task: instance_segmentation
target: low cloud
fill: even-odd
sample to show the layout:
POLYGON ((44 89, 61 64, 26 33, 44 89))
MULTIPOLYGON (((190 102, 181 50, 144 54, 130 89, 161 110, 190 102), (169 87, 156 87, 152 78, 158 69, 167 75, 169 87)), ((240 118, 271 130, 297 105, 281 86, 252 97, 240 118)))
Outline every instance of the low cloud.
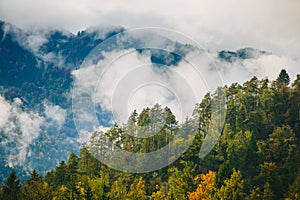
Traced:
POLYGON ((283 2, 279 0, 266 0, 262 2, 258 0, 247 1, 229 0, 225 1, 207 0, 195 0, 187 1, 179 0, 151 1, 129 0, 131 1, 121 0, 104 1, 98 0, 89 0, 85 1, 73 0, 62 1, 56 0, 51 1, 29 0, 24 1, 12 0, 2 0, 0 3, 0 18, 8 21, 24 28, 30 29, 35 25, 46 27, 58 27, 65 28, 73 32, 100 24, 123 26, 130 28, 155 26, 160 27, 171 28, 181 32, 194 38, 205 47, 217 49, 230 49, 232 50, 244 47, 252 47, 261 49, 288 56, 292 58, 297 57, 300 50, 300 29, 299 25, 300 16, 299 12, 300 2, 297 0, 291 0, 283 2))
POLYGON ((260 79, 267 78, 270 80, 275 80, 279 74, 282 69, 286 69, 290 76, 291 81, 295 80, 297 73, 299 73, 300 60, 291 59, 285 56, 280 56, 273 54, 269 54, 265 55, 263 54, 255 58, 245 59, 239 59, 233 62, 225 62, 220 60, 216 60, 216 64, 219 66, 222 73, 222 77, 225 84, 230 84, 235 82, 242 83, 248 80, 254 76, 258 77, 260 79))
POLYGON ((44 102, 45 111, 46 119, 49 119, 51 124, 55 124, 56 125, 58 130, 64 125, 66 116, 66 111, 57 105, 54 105, 50 103, 44 102))
MULTIPOLYGON (((196 77, 191 73, 195 73, 188 63, 184 62, 176 67, 172 67, 168 68, 164 67, 160 68, 153 66, 150 60, 150 55, 144 54, 140 54, 134 50, 130 49, 122 51, 116 51, 104 54, 104 59, 99 61, 96 65, 91 65, 73 72, 76 82, 74 91, 84 94, 89 94, 92 98, 91 100, 94 105, 99 104, 101 108, 112 113, 114 115, 113 121, 121 123, 125 123, 131 113, 135 109, 139 112, 146 107, 151 107, 157 103, 170 107, 180 121, 184 120, 186 116, 190 115, 195 105, 202 97, 207 88, 201 88, 201 84, 195 80, 202 77, 196 77), (113 59, 114 63, 110 63, 113 59)), ((73 102, 78 100, 73 98, 73 102)), ((88 117, 84 115, 84 118, 88 117)))
POLYGON ((7 160, 7 164, 9 167, 13 167, 16 165, 21 165, 25 162, 29 145, 38 137, 41 130, 41 127, 44 122, 44 118, 37 113, 30 111, 26 111, 22 110, 22 100, 16 97, 12 103, 8 102, 0 95, 0 100, 1 118, 5 120, 1 120, 0 129, 1 134, 4 134, 0 145, 4 148, 13 145, 13 148, 7 148, 4 150, 8 152, 7 160))
MULTIPOLYGON (((135 109, 139 112, 146 107, 150 107, 157 103, 170 107, 173 112, 179 121, 183 121, 186 116, 191 116, 191 113, 196 103, 200 102, 206 92, 213 92, 219 86, 236 82, 241 84, 255 76, 261 79, 267 77, 271 80, 276 79, 281 69, 285 68, 289 72, 292 81, 298 72, 299 61, 288 57, 253 50, 246 59, 238 57, 233 61, 229 62, 220 59, 217 51, 211 51, 209 52, 194 50, 187 54, 184 59, 175 66, 155 66, 151 61, 149 52, 139 53, 134 49, 120 50, 116 49, 112 52, 101 52, 104 58, 94 65, 88 62, 80 69, 72 71, 75 79, 75 91, 78 98, 81 94, 90 96, 88 109, 79 118, 86 119, 90 122, 96 123, 95 118, 97 112, 94 108, 98 105, 109 113, 113 114, 111 125, 115 121, 121 123, 125 123, 133 110, 135 109)), ((93 131, 98 126, 95 125, 93 131)))
POLYGON ((31 156, 31 152, 30 145, 33 144, 43 131, 55 126, 55 129, 59 131, 65 123, 66 111, 58 106, 50 103, 46 101, 44 103, 44 108, 45 112, 41 114, 25 108, 21 99, 20 98, 16 98, 11 102, 5 100, 4 97, 0 96, 0 111, 1 115, 0 122, 0 134, 2 139, 0 142, 2 150, 7 154, 6 161, 7 166, 11 167, 18 166, 23 166, 26 161, 26 158, 31 156))

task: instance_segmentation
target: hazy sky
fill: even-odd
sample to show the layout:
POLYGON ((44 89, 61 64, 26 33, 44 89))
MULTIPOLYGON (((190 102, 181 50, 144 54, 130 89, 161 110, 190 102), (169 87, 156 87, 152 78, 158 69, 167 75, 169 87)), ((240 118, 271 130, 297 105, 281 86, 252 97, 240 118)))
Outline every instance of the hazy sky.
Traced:
POLYGON ((284 1, 276 0, 266 0, 262 1, 256 0, 228 0, 224 1, 210 0, 111 0, 63 0, 0 0, 0 19, 10 22, 23 28, 31 28, 34 26, 52 27, 53 26, 67 29, 73 32, 92 26, 103 25, 121 25, 129 28, 150 26, 170 28, 181 32, 193 38, 202 45, 207 48, 222 49, 236 49, 242 47, 252 47, 270 51, 293 58, 298 57, 300 50, 300 11, 300 0, 288 0, 284 1))

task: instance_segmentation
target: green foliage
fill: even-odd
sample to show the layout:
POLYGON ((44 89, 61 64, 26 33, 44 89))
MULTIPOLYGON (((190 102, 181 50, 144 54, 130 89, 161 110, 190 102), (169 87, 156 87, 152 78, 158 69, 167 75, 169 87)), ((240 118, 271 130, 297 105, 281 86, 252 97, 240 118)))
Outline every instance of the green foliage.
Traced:
POLYGON ((128 180, 127 178, 119 177, 118 179, 113 182, 111 189, 108 194, 108 197, 112 198, 110 199, 120 200, 124 200, 126 199, 127 191, 128 180))
POLYGON ((7 180, 2 187, 2 190, 1 199, 6 200, 16 200, 21 199, 22 195, 22 189, 20 181, 17 177, 16 172, 13 170, 10 174, 7 180))
POLYGON ((300 199, 300 76, 289 86, 289 75, 283 70, 275 81, 271 82, 267 79, 259 80, 256 76, 242 85, 236 83, 219 89, 212 95, 207 93, 202 101, 196 105, 192 117, 179 124, 174 115, 168 107, 164 108, 158 104, 152 107, 143 109, 141 113, 133 111, 126 124, 115 124, 112 128, 105 132, 98 131, 93 133, 88 144, 84 144, 78 155, 71 153, 67 162, 63 161, 54 169, 47 172, 44 179, 34 170, 23 188, 13 170, 5 183, 1 186, 0 199, 57 199, 72 199, 103 200, 114 199, 119 200, 142 199, 162 200, 209 199, 245 199, 249 200, 282 199, 300 199), (180 149, 184 142, 191 142, 190 146, 180 158, 168 167, 156 171, 143 174, 130 174, 113 170, 99 162, 96 158, 105 158, 114 150, 114 146, 130 151, 140 153, 151 152, 166 146, 173 149, 180 149), (217 144, 205 158, 199 158, 199 151, 204 139, 207 135, 211 122, 211 102, 220 100, 219 94, 223 89, 226 93, 227 113, 222 133, 217 144), (154 132, 152 136, 142 138, 138 136, 154 132), (184 136, 178 135, 182 129, 188 134, 184 136), (193 129, 190 125, 195 123, 199 126, 193 129), (161 127, 156 125, 166 120, 161 127), (174 139, 173 144, 169 143, 174 139))
POLYGON ((186 199, 188 194, 187 187, 188 189, 188 183, 185 181, 181 171, 180 171, 176 168, 170 168, 169 172, 171 175, 168 180, 168 187, 169 187, 167 195, 172 199, 186 199))
POLYGON ((247 200, 263 200, 261 194, 260 188, 255 186, 254 187, 250 192, 250 194, 244 199, 247 200))
POLYGON ((289 199, 291 199, 300 200, 300 168, 299 168, 295 179, 293 183, 291 184, 287 193, 286 192, 286 197, 287 195, 289 199))
POLYGON ((87 184, 84 194, 84 198, 87 200, 93 200, 93 195, 91 187, 88 185, 87 184))
POLYGON ((107 196, 107 189, 109 186, 109 181, 108 174, 104 174, 103 172, 100 172, 100 177, 99 177, 92 179, 88 180, 89 185, 93 194, 94 199, 105 199, 107 196))
POLYGON ((30 177, 26 182, 23 192, 23 198, 27 200, 34 200, 38 199, 43 200, 51 200, 52 198, 52 196, 51 191, 49 186, 45 181, 44 183, 41 176, 37 174, 35 170, 34 169, 30 177))
POLYGON ((170 175, 168 179, 168 196, 172 199, 185 199, 188 197, 188 193, 194 191, 195 187, 194 178, 196 174, 195 173, 195 167, 193 163, 191 162, 184 162, 184 167, 181 171, 177 167, 169 168, 168 172, 170 175))
POLYGON ((67 184, 67 183, 69 180, 69 179, 67 171, 67 166, 64 161, 61 161, 60 165, 56 168, 56 170, 54 174, 54 182, 50 185, 54 185, 52 186, 57 187, 67 184))
POLYGON ((84 145, 82 149, 80 151, 80 158, 78 164, 78 170, 79 174, 88 176, 90 178, 95 177, 100 174, 99 173, 100 169, 98 164, 98 160, 93 156, 91 154, 87 147, 84 145))
POLYGON ((230 178, 231 179, 227 179, 224 181, 224 185, 217 191, 216 195, 217 199, 226 200, 238 200, 243 199, 245 195, 244 192, 244 181, 242 178, 241 172, 238 170, 237 172, 234 168, 233 171, 233 172, 230 178))
POLYGON ((217 173, 216 180, 216 185, 219 189, 223 184, 225 179, 229 178, 232 171, 232 167, 230 165, 228 161, 227 161, 220 165, 220 166, 217 173))
POLYGON ((145 188, 145 182, 142 177, 141 177, 137 179, 135 178, 133 182, 130 186, 130 188, 126 196, 126 199, 131 200, 135 200, 137 199, 142 200, 146 200, 147 198, 145 188))
POLYGON ((278 79, 284 83, 284 84, 288 85, 290 83, 290 79, 288 74, 287 73, 285 69, 282 69, 280 73, 278 78, 280 78, 278 79))
POLYGON ((263 199, 266 200, 272 200, 274 197, 274 195, 271 189, 271 186, 267 181, 264 185, 263 195, 263 199))

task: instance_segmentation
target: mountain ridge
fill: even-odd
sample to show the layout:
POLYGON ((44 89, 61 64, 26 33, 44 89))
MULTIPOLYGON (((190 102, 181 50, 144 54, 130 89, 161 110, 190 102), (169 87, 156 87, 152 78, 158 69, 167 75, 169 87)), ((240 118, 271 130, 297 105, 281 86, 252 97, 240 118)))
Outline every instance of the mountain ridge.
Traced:
MULTIPOLYGON (((10 168, 7 163, 8 155, 16 158, 21 155, 17 152, 13 151, 11 145, 16 146, 21 145, 20 149, 25 149, 25 167, 24 171, 18 164, 10 167, 20 167, 18 171, 26 176, 32 167, 43 173, 49 169, 54 167, 62 160, 66 160, 69 152, 73 151, 78 154, 80 144, 73 119, 70 96, 73 80, 71 72, 79 68, 84 59, 95 47, 108 38, 127 30, 122 27, 112 28, 107 32, 93 28, 80 31, 75 35, 70 32, 57 30, 50 30, 40 35, 36 33, 25 31, 17 27, 6 22, 0 21, 0 94, 4 103, 9 104, 11 109, 17 109, 19 113, 8 112, 9 117, 18 119, 19 114, 31 116, 33 120, 35 116, 39 116, 44 120, 38 127, 40 132, 37 137, 33 137, 26 144, 22 144, 22 127, 18 126, 18 121, 13 122, 8 119, 0 129, 1 143, 0 152, 4 155, 0 161, 0 165, 7 166, 0 170, 0 182, 3 182, 3 177, 7 177, 8 172, 10 168), (63 124, 58 128, 56 120, 57 116, 48 116, 46 112, 47 107, 56 108, 61 111, 63 118, 63 124), (20 134, 16 136, 11 136, 14 130, 20 129, 20 134), (16 101, 21 101, 20 105, 15 104, 16 101), (13 127, 12 131, 9 131, 9 127, 13 127), (38 155, 34 157, 30 155, 38 155)), ((237 51, 225 51, 216 52, 218 59, 225 62, 236 62, 239 60, 251 59, 267 53, 262 51, 251 48, 245 48, 237 51)), ((151 55, 151 63, 156 64, 170 66, 176 65, 181 61, 181 57, 171 52, 149 50, 151 55)), ((186 47, 182 44, 170 41, 177 44, 175 46, 184 56, 188 53, 190 46, 186 47)), ((142 54, 144 50, 137 49, 142 54)))

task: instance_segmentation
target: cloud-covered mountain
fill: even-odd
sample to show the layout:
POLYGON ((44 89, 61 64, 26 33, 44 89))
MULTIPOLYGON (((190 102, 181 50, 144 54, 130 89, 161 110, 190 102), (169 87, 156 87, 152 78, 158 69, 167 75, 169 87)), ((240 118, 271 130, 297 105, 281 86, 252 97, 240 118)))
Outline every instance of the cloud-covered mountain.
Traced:
MULTIPOLYGON (((75 72, 80 72, 82 64, 91 51, 108 38, 119 33, 119 37, 113 37, 106 49, 102 49, 101 59, 105 60, 117 50, 122 34, 126 30, 122 27, 96 27, 87 29, 76 34, 63 30, 53 30, 37 29, 29 31, 25 31, 5 22, 0 22, 0 151, 1 155, 0 162, 0 183, 7 176, 11 168, 15 168, 24 175, 33 169, 43 172, 56 166, 61 160, 65 160, 71 151, 78 153, 81 143, 74 123, 71 96, 73 84, 77 77, 75 72)), ((293 67, 300 62, 283 57, 277 56, 271 53, 250 48, 245 48, 235 51, 208 51, 211 61, 218 66, 223 74, 224 84, 233 82, 246 80, 253 75, 274 77, 282 67, 291 66, 291 72, 298 71, 293 67)), ((152 64, 158 68, 162 66, 173 67, 178 67, 179 72, 186 73, 182 64, 183 60, 193 52, 196 47, 190 44, 186 44, 167 38, 156 36, 161 44, 172 47, 172 52, 161 49, 142 49, 136 48, 136 54, 128 60, 129 64, 134 59, 147 58, 152 64)), ((111 113, 99 104, 98 120, 103 127, 109 126, 111 122, 111 113)), ((128 43, 126 48, 130 49, 143 42, 144 38, 132 37, 127 39, 128 43)), ((97 76, 90 77, 86 76, 83 82, 97 81, 97 76)), ((210 72, 210 66, 204 66, 204 71, 210 72)), ((88 89, 87 85, 82 88, 88 89)), ((150 34, 144 37, 149 38, 150 34)), ((123 68, 127 68, 125 63, 123 68)), ((145 103, 141 101, 141 106, 145 103)))

